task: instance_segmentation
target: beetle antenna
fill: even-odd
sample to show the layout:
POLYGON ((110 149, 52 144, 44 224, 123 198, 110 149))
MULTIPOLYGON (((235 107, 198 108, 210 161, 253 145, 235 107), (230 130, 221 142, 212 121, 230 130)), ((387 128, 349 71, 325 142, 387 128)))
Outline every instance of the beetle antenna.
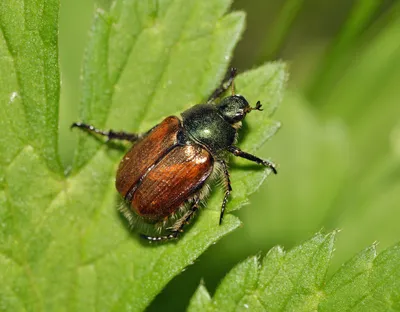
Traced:
POLYGON ((253 110, 263 111, 262 107, 261 109, 262 105, 259 100, 258 102, 257 100, 256 106, 250 109, 253 110))

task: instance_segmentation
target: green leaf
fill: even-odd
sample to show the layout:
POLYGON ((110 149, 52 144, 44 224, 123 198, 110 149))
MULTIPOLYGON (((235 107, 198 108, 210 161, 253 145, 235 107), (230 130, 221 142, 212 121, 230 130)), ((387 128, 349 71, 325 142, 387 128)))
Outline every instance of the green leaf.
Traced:
POLYGON ((262 260, 257 257, 252 257, 241 263, 229 272, 217 289, 212 300, 204 285, 200 285, 190 303, 188 311, 259 311, 378 311, 397 310, 400 305, 400 271, 398 266, 400 259, 400 243, 386 250, 377 256, 374 245, 361 252, 345 264, 330 278, 325 277, 333 254, 336 231, 325 235, 319 233, 309 240, 287 252, 278 247, 272 248, 262 260))
POLYGON ((194 312, 199 311, 199 312, 206 311, 211 302, 211 298, 205 286, 201 284, 200 285, 193 296, 190 302, 190 304, 188 308, 188 311, 194 312))
POLYGON ((0 82, 0 123, 1 129, 5 129, 0 137, 0 185, 4 182, 4 169, 28 143, 38 150, 51 170, 62 172, 57 151, 57 130, 59 90, 60 86, 59 77, 57 43, 58 1, 53 0, 43 1, 25 3, 21 0, 0 2, 0 67, 1 71, 0 82))
MULTIPOLYGON (((122 202, 114 187, 115 172, 123 153, 84 133, 76 132, 80 136, 72 174, 66 177, 58 160, 57 139, 57 114, 60 83, 57 64, 57 27, 58 1, 21 1, 1 1, 0 8, 1 35, 0 40, 0 124, 2 128, 0 139, 0 281, 0 306, 2 310, 15 311, 23 310, 142 311, 170 280, 188 266, 209 246, 240 225, 240 220, 227 213, 222 226, 218 225, 221 194, 213 193, 208 205, 179 241, 158 245, 149 244, 130 231, 116 209, 122 202)), ((83 89, 80 118, 99 127, 121 129, 129 131, 145 131, 168 115, 177 114, 184 109, 202 101, 216 87, 226 71, 234 47, 243 29, 244 17, 240 12, 227 13, 230 1, 203 1, 171 0, 167 1, 115 1, 96 10, 83 66, 83 89)), ((281 63, 271 63, 239 76, 236 89, 254 103, 258 99, 264 104, 265 112, 252 114, 248 117, 239 146, 250 152, 255 151, 278 127, 270 117, 279 102, 286 77, 285 66, 281 63)), ((234 193, 227 210, 234 210, 247 201, 248 194, 256 190, 268 173, 262 168, 245 168, 239 160, 232 170, 234 193)))

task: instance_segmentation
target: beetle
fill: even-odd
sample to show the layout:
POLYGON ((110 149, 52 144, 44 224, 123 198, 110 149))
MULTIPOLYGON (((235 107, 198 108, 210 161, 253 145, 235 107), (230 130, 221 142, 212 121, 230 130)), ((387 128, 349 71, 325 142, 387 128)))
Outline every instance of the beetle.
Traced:
POLYGON ((247 114, 254 110, 261 111, 261 102, 257 102, 255 107, 251 107, 246 99, 241 95, 235 94, 233 84, 237 69, 232 68, 220 85, 209 97, 206 103, 196 105, 181 113, 181 118, 171 115, 147 132, 142 134, 100 130, 88 124, 82 123, 73 123, 71 127, 76 127, 94 134, 104 136, 111 140, 125 140, 134 143, 130 150, 126 153, 119 165, 116 175, 116 188, 129 206, 121 209, 124 216, 133 224, 135 219, 158 226, 159 235, 140 234, 149 241, 164 241, 179 238, 185 225, 189 223, 198 209, 201 201, 207 196, 210 183, 217 178, 222 179, 225 190, 220 212, 219 225, 222 222, 228 198, 232 190, 230 178, 226 160, 229 153, 270 168, 276 175, 277 171, 273 163, 243 151, 235 145, 238 135, 238 130, 247 114), (232 86, 232 95, 215 102, 232 86), (165 225, 169 223, 173 222, 169 228, 165 225))

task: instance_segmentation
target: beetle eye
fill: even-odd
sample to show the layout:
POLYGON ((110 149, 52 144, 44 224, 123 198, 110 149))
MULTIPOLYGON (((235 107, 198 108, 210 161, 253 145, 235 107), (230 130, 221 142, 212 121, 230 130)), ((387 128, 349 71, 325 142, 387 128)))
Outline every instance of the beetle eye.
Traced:
POLYGON ((239 117, 241 117, 246 114, 244 110, 240 109, 236 114, 237 119, 239 117))

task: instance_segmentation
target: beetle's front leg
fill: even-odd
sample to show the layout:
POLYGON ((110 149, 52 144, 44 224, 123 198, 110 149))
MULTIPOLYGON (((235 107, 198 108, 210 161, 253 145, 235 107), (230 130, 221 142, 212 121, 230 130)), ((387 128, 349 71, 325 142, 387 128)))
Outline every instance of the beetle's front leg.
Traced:
POLYGON ((235 68, 230 68, 230 69, 228 72, 227 76, 223 81, 219 87, 211 94, 207 101, 207 103, 212 103, 224 93, 232 84, 236 75, 237 71, 237 69, 235 68))
POLYGON ((229 152, 238 157, 244 158, 257 163, 264 166, 268 167, 272 170, 274 174, 277 174, 276 165, 271 162, 270 161, 261 159, 256 156, 253 155, 245 152, 241 150, 237 147, 232 145, 228 149, 229 152))
POLYGON ((118 132, 112 130, 106 131, 105 131, 98 129, 91 125, 83 123, 78 122, 71 125, 71 129, 74 128, 78 128, 82 130, 86 131, 90 133, 96 134, 107 137, 107 140, 123 140, 133 142, 135 142, 142 138, 145 134, 141 134, 122 132, 124 131, 118 132))

